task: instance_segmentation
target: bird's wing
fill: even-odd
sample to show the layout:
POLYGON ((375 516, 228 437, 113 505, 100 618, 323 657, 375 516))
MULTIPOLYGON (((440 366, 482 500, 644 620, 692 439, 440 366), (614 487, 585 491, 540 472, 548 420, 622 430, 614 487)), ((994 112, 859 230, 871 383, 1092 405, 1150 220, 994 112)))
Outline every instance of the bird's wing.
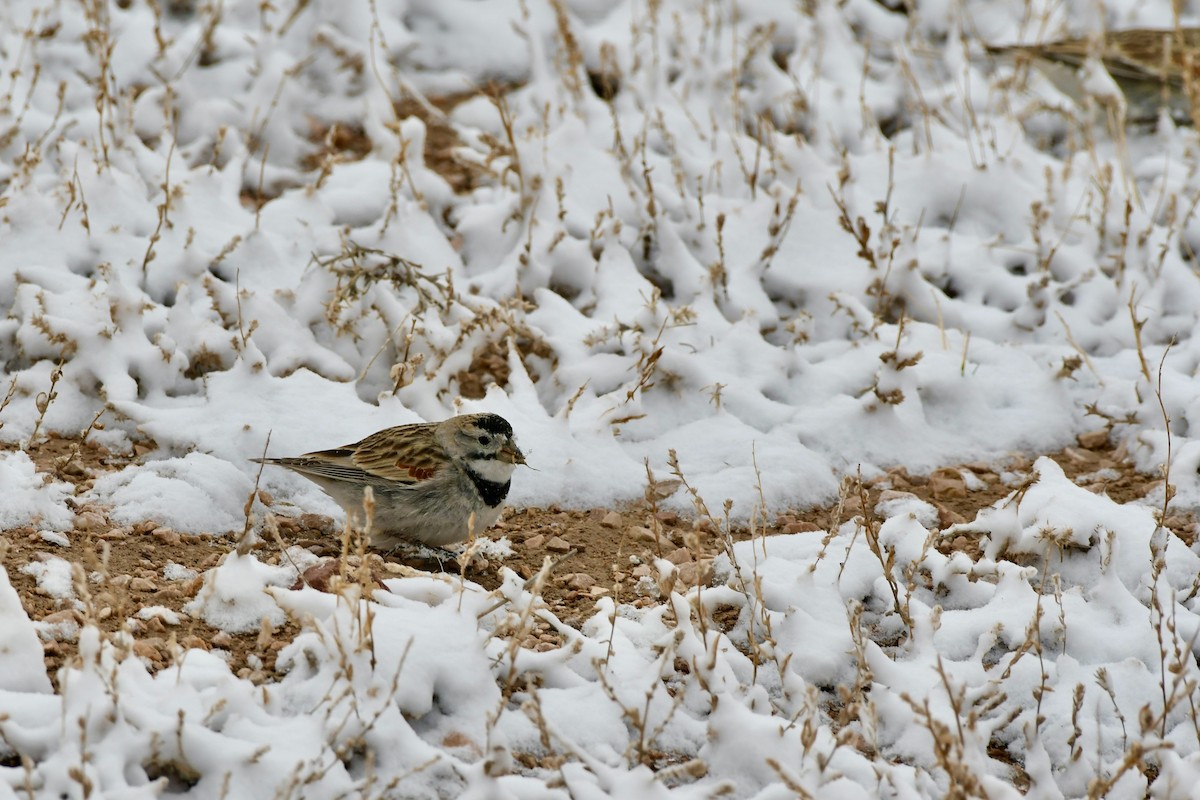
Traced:
POLYGON ((307 475, 357 484, 390 487, 416 484, 429 479, 448 462, 448 456, 435 439, 433 426, 422 424, 412 424, 385 429, 369 436, 359 442, 338 448, 312 452, 299 457, 283 458, 250 459, 255 462, 277 464, 307 475))
POLYGON ((371 435, 354 445, 342 448, 341 452, 349 451, 348 459, 351 464, 376 479, 404 484, 415 484, 429 479, 449 461, 448 455, 434 436, 435 426, 423 424, 415 424, 389 428, 371 435))

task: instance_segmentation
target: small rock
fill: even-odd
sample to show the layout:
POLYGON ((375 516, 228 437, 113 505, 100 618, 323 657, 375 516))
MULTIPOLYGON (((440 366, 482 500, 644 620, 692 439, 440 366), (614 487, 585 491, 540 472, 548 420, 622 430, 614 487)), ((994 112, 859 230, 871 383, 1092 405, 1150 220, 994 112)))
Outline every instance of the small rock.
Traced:
POLYGON ((697 562, 690 562, 679 565, 678 570, 678 580, 687 587, 692 587, 700 585, 706 585, 711 581, 713 573, 710 559, 705 559, 697 562))
POLYGON ((587 593, 593 598, 598 598, 611 594, 611 589, 598 585, 588 588, 587 593))
POLYGON ((590 575, 586 573, 572 573, 564 576, 564 581, 567 587, 576 590, 585 590, 591 588, 596 584, 596 580, 590 575))
POLYGON ((207 642, 199 636, 193 635, 189 635, 180 640, 180 645, 186 649, 198 649, 206 651, 210 649, 207 642))
POLYGON ((652 530, 643 526, 632 526, 627 531, 628 536, 634 541, 653 543, 658 542, 657 538, 652 530))
POLYGON ((63 623, 72 623, 81 624, 83 621, 82 613, 76 609, 64 609, 47 615, 41 619, 42 623, 51 625, 63 623))
POLYGON ((100 539, 108 541, 122 540, 127 538, 131 535, 132 529, 128 527, 123 526, 108 529, 108 530, 99 532, 97 535, 100 539))
POLYGON ((1096 430, 1079 434, 1077 437, 1078 444, 1083 448, 1089 450, 1098 450, 1105 449, 1109 443, 1109 432, 1106 430, 1096 430))
POLYGON ((957 470, 949 469, 939 469, 930 476, 929 485, 935 497, 940 499, 954 497, 966 497, 967 491, 964 480, 957 470))
POLYGON ((939 528, 944 529, 956 524, 962 523, 966 521, 963 515, 939 503, 935 502, 934 505, 938 513, 938 524, 939 528))
POLYGON ((155 591, 154 600, 161 602, 173 600, 180 600, 183 596, 181 590, 176 586, 171 586, 155 591))
POLYGON ((546 536, 542 534, 538 534, 526 539, 523 546, 533 550, 540 549, 546 544, 546 536))
POLYGON ((74 522, 74 527, 79 530, 84 531, 97 531, 107 527, 104 519, 102 515, 93 511, 86 511, 76 515, 74 522))
POLYGON ((220 631, 212 636, 210 641, 213 646, 227 649, 233 646, 234 641, 231 635, 224 631, 220 631))
POLYGON ((298 522, 301 528, 310 530, 327 531, 333 527, 331 518, 323 515, 309 513, 300 515, 298 522))
POLYGON ((302 589, 307 586, 322 592, 328 592, 332 591, 330 582, 334 577, 339 576, 342 568, 341 559, 331 558, 309 567, 294 583, 290 588, 294 591, 302 589))
POLYGON ((572 549, 572 545, 565 540, 558 536, 553 536, 546 544, 546 549, 552 552, 559 553, 565 553, 572 549))
POLYGON ((821 528, 812 522, 804 521, 797 521, 785 524, 782 528, 782 534, 791 534, 813 532, 821 531, 821 528))
POLYGON ((147 642, 140 640, 135 640, 132 647, 134 654, 156 664, 160 663, 164 660, 161 652, 155 647, 147 642))
POLYGON ((651 569, 649 565, 645 564, 641 564, 632 569, 631 574, 634 578, 648 578, 651 574, 651 569))
POLYGON ((48 530, 43 530, 38 532, 38 536, 41 540, 54 545, 62 547, 67 547, 71 544, 69 538, 64 534, 60 532, 48 530))
POLYGON ((78 460, 72 459, 59 468, 62 474, 68 477, 73 477, 78 478, 86 475, 87 473, 84 467, 78 460))
POLYGON ((659 511, 655 514, 655 518, 662 523, 670 525, 678 522, 679 518, 677 513, 673 511, 659 511))
POLYGON ((600 520, 600 524, 605 527, 612 528, 616 528, 620 526, 623 520, 622 515, 618 512, 614 511, 610 511, 600 520))
POLYGON ((180 534, 168 527, 157 527, 152 533, 152 535, 166 545, 177 546, 181 544, 180 534))
POLYGON ((137 523, 133 528, 133 531, 138 534, 147 534, 159 527, 159 524, 153 521, 148 520, 137 523))
POLYGON ((130 580, 128 585, 131 591, 142 592, 153 592, 157 590, 157 586, 154 581, 144 577, 135 577, 130 580))
POLYGON ((667 560, 674 564, 679 565, 693 561, 693 556, 690 550, 686 548, 679 548, 666 555, 667 560))

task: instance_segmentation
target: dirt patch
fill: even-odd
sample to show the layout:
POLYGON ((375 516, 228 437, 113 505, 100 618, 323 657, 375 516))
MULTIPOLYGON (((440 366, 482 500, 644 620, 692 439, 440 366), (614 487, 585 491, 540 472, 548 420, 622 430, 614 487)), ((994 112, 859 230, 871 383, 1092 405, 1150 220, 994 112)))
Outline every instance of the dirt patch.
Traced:
MULTIPOLYGON (((420 118, 425 125, 426 133, 423 157, 426 165, 444 178, 456 194, 466 194, 485 182, 485 178, 491 175, 490 171, 477 164, 459 158, 454 151, 464 145, 456 130, 449 124, 448 115, 460 103, 478 96, 479 92, 471 91, 428 98, 428 105, 413 97, 405 97, 394 104, 397 118, 402 120, 411 117, 420 118)), ((488 88, 483 94, 498 95, 512 87, 497 86, 488 88)))
MULTIPOLYGON (((420 99, 407 95, 394 104, 396 118, 401 121, 411 117, 419 118, 424 124, 426 131, 422 155, 425 165, 444 178, 456 194, 465 194, 494 177, 490 170, 474 162, 460 158, 455 151, 465 145, 448 119, 449 113, 459 104, 480 95, 481 91, 467 91, 420 99)), ((300 161, 303 168, 320 174, 319 182, 338 164, 361 160, 371 153, 373 143, 361 124, 350 122, 325 122, 312 119, 307 138, 314 148, 300 161)), ((485 95, 499 96, 512 87, 497 85, 482 90, 485 95)), ((261 205, 269 196, 260 198, 249 190, 243 201, 251 205, 261 205)))
MULTIPOLYGON (((55 624, 44 637, 45 659, 50 676, 77 651, 72 631, 92 620, 106 633, 126 629, 134 638, 133 652, 153 670, 170 664, 183 648, 219 649, 237 674, 257 681, 274 678, 276 654, 299 632, 295 624, 239 635, 226 634, 182 612, 202 586, 202 575, 236 546, 241 530, 188 536, 148 520, 128 527, 113 523, 106 508, 74 502, 76 529, 65 537, 46 536, 30 527, 4 531, 3 564, 31 619, 55 624), (55 556, 79 566, 74 581, 78 600, 53 596, 26 567, 55 556)), ((711 581, 713 559, 724 550, 724 538, 707 519, 693 520, 659 509, 653 497, 618 509, 571 510, 556 508, 507 509, 489 539, 507 538, 514 552, 503 559, 474 558, 464 570, 457 562, 440 563, 426 556, 368 553, 364 562, 375 585, 413 568, 462 574, 490 590, 498 587, 501 564, 530 580, 548 563, 551 569, 540 590, 545 605, 563 622, 576 628, 595 613, 597 600, 605 596, 640 608, 655 604, 670 591, 711 581), (672 562, 675 570, 657 570, 656 559, 672 562)), ((735 528, 731 538, 827 531, 874 508, 889 493, 908 492, 936 507, 941 528, 972 519, 977 512, 1018 489, 1031 475, 1034 458, 1019 455, 1002 464, 973 463, 939 469, 928 475, 913 475, 899 467, 861 486, 850 475, 838 503, 780 513, 755 529, 735 528)), ((1137 473, 1124 452, 1093 436, 1090 447, 1070 447, 1050 455, 1076 483, 1123 503, 1141 498, 1161 487, 1161 476, 1137 473)), ((146 442, 125 453, 113 453, 90 441, 50 436, 27 450, 36 467, 50 478, 72 483, 78 496, 100 475, 122 468, 154 448, 146 442)), ((330 560, 309 575, 311 584, 321 589, 336 572, 357 570, 363 561, 346 553, 331 519, 317 515, 277 516, 279 536, 255 544, 257 558, 269 563, 287 563, 279 544, 298 545, 330 560)), ((542 650, 558 647, 562 640, 548 625, 536 620, 520 636, 522 645, 542 650)), ((1196 520, 1190 513, 1172 513, 1166 526, 1189 545, 1195 540, 1196 520)), ((979 542, 963 535, 943 538, 938 548, 978 554, 979 542)))

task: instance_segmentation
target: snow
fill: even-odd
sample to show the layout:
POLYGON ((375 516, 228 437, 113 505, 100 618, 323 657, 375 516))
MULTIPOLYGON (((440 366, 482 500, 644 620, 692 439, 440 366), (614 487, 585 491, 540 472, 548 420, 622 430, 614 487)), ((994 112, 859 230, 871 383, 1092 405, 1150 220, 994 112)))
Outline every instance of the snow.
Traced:
POLYGON ((43 664, 42 648, 36 631, 9 579, 7 570, 0 566, 0 619, 3 623, 0 627, 0 691, 50 693, 51 686, 43 664))
POLYGON ((71 487, 65 483, 44 480, 27 454, 18 451, 0 454, 0 492, 6 500, 0 507, 0 527, 7 529, 29 525, 45 526, 52 532, 70 529, 74 515, 65 504, 65 499, 71 495, 71 487))
MULTIPOLYGON (((1170 2, 920 3, 900 14, 881 2, 400 1, 339 4, 53 4, 14 0, 0 6, 0 378, 0 529, 69 549, 78 505, 100 506, 117 526, 150 521, 194 535, 260 529, 266 512, 250 458, 340 446, 384 427, 485 410, 507 417, 532 468, 513 476, 514 506, 608 507, 643 497, 648 470, 664 481, 678 469, 709 507, 737 522, 837 499, 842 476, 903 465, 912 473, 1057 449, 1103 427, 1145 472, 1170 467, 1171 513, 1200 511, 1200 310, 1197 133, 1168 120, 1116 133, 1106 110, 1126 107, 1117 82, 1092 58, 1076 77, 1092 105, 1064 97, 1044 74, 989 59, 983 44, 1175 22, 1170 2), (26 454, 31 437, 79 434, 103 410, 102 443, 152 440, 158 448, 75 495, 26 454), (420 120, 395 109, 502 83, 503 104, 479 95, 420 120), (474 168, 470 186, 452 185, 424 147, 429 140, 474 168), (465 398, 462 376, 482 354, 508 376, 465 398), (370 140, 366 154, 321 149, 332 123, 370 140)), ((1005 474, 1013 494, 944 533, 978 544, 978 557, 935 547, 936 506, 894 491, 874 508, 877 524, 738 543, 716 563, 714 586, 668 593, 644 609, 603 597, 579 631, 562 623, 505 569, 505 604, 457 576, 393 578, 382 591, 290 589, 314 558, 296 551, 278 567, 236 550, 208 571, 187 613, 233 635, 296 622, 303 630, 278 656, 287 674, 256 687, 212 652, 193 650, 155 675, 128 653, 128 632, 30 620, 8 577, 30 575, 43 596, 76 608, 72 561, 47 553, 0 569, 0 755, 30 757, 32 768, 0 767, 0 788, 58 796, 280 796, 531 797, 940 797, 968 775, 988 797, 1016 796, 1011 764, 1021 765, 1032 797, 1086 796, 1111 779, 1110 796, 1189 797, 1200 774, 1198 552, 1158 525, 1167 490, 1125 505, 1087 491, 1042 457, 1031 485, 1005 474), (81 657, 47 679, 39 638, 78 638, 81 657), (567 645, 541 653, 518 643, 531 616, 552 625, 567 645), (738 612, 727 632, 702 616, 721 606, 738 612), (1153 769, 1128 769, 1135 746, 1153 769)), ((258 484, 280 504, 341 518, 342 510, 303 477, 267 468, 258 484)), ((171 582, 197 576, 174 562, 152 566, 171 582)), ((692 515, 693 497, 679 490, 662 506, 692 515)), ((148 606, 140 619, 174 625, 182 617, 148 606)), ((511 546, 497 531, 483 551, 502 559, 511 546)))
POLYGON ((62 558, 45 553, 41 553, 38 560, 29 562, 21 567, 21 572, 33 576, 40 590, 50 597, 58 599, 72 599, 75 595, 73 569, 72 562, 62 558))

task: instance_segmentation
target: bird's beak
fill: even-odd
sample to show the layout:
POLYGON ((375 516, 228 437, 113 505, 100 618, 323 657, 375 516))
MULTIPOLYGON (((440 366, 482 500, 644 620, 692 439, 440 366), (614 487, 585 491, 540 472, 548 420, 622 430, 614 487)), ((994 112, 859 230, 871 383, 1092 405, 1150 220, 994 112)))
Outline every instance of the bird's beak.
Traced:
POLYGON ((510 443, 504 447, 498 452, 497 457, 502 462, 518 465, 522 465, 526 464, 524 455, 516 445, 510 443))

